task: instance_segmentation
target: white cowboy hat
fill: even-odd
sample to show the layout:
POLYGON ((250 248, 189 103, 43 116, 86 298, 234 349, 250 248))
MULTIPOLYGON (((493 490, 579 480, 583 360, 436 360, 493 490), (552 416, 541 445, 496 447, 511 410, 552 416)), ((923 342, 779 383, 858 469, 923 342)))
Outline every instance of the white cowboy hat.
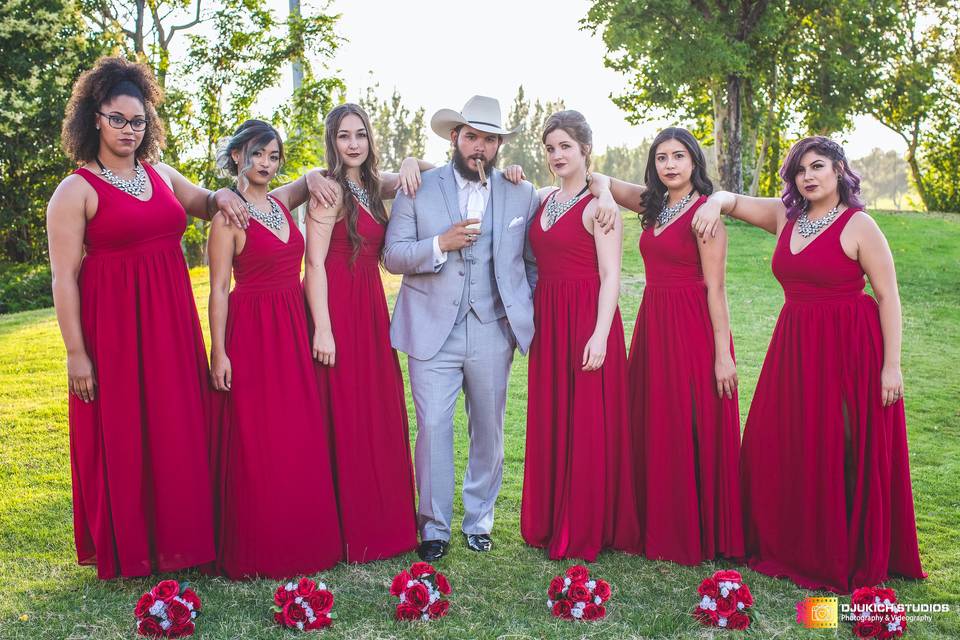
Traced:
POLYGON ((505 142, 521 131, 522 126, 509 130, 503 129, 500 105, 496 99, 489 97, 476 95, 469 99, 460 112, 449 109, 441 109, 432 116, 430 124, 433 131, 445 139, 449 141, 451 131, 461 125, 467 125, 483 132, 499 134, 505 142))

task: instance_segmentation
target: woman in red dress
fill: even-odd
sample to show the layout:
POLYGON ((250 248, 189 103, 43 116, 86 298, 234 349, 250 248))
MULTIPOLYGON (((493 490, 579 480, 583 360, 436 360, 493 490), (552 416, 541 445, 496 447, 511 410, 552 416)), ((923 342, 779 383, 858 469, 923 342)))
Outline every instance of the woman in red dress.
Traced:
POLYGON ((901 311, 893 260, 885 238, 859 199, 859 177, 851 171, 840 145, 818 135, 799 141, 790 151, 780 172, 785 184, 783 198, 752 198, 719 191, 699 211, 695 224, 701 233, 713 228, 722 211, 778 236, 771 267, 784 289, 785 301, 775 328, 746 423, 741 461, 746 547, 751 568, 770 575, 788 577, 801 587, 847 593, 858 587, 877 585, 895 574, 913 578, 925 577, 919 557, 908 457, 900 363, 901 311), (869 278, 876 299, 864 291, 865 275, 869 278))
POLYGON ((334 566, 342 557, 341 539, 331 470, 328 427, 320 420, 321 406, 314 379, 300 277, 305 242, 288 210, 304 203, 308 196, 305 176, 267 193, 283 159, 282 139, 270 124, 250 119, 241 125, 218 153, 218 166, 237 178, 237 192, 246 203, 251 220, 246 231, 227 224, 220 214, 214 217, 209 239, 210 274, 211 375, 215 389, 223 392, 216 448, 218 570, 232 579, 259 576, 282 578, 312 573, 334 566), (237 284, 229 291, 231 270, 237 284))
POLYGON ((740 436, 736 370, 725 289, 726 236, 722 227, 717 235, 699 241, 690 224, 694 214, 713 191, 702 150, 694 137, 685 129, 673 127, 661 131, 652 143, 645 172, 646 188, 612 180, 613 195, 622 205, 643 214, 639 248, 644 261, 646 283, 635 326, 628 364, 631 423, 636 449, 638 507, 644 535, 644 553, 647 557, 691 565, 720 556, 743 557, 742 515, 738 472, 740 436))
POLYGON ((208 371, 200 325, 180 241, 186 227, 186 215, 209 219, 211 211, 239 209, 240 200, 225 190, 215 194, 195 186, 168 165, 147 163, 157 157, 164 141, 164 129, 155 109, 162 95, 148 67, 118 58, 102 58, 76 81, 62 129, 64 151, 82 167, 60 183, 48 206, 47 219, 54 302, 67 353, 75 544, 80 564, 96 564, 99 578, 143 576, 208 563, 214 556, 211 489, 208 456, 208 371))
POLYGON ((389 314, 379 269, 387 219, 383 198, 392 196, 400 185, 411 193, 419 183, 419 171, 433 166, 408 157, 400 174, 380 174, 369 119, 359 106, 347 103, 332 109, 326 120, 326 156, 331 165, 328 174, 335 192, 332 206, 322 207, 312 201, 307 221, 307 263, 304 284, 311 317, 316 326, 311 336, 317 381, 323 403, 323 421, 332 430, 335 479, 346 561, 359 563, 392 557, 416 549, 417 535, 414 482, 403 381, 399 361, 389 339, 389 314))
POLYGON ((560 111, 547 119, 542 137, 552 171, 560 178, 560 189, 541 188, 541 207, 531 221, 529 241, 537 262, 538 277, 534 295, 535 332, 529 355, 527 434, 520 531, 528 545, 547 549, 550 559, 577 558, 592 562, 604 547, 637 553, 640 549, 640 531, 635 506, 631 444, 627 421, 626 356, 623 329, 618 307, 622 226, 618 215, 610 233, 604 233, 595 218, 598 202, 588 191, 586 175, 592 141, 591 129, 581 114, 575 111, 560 111))

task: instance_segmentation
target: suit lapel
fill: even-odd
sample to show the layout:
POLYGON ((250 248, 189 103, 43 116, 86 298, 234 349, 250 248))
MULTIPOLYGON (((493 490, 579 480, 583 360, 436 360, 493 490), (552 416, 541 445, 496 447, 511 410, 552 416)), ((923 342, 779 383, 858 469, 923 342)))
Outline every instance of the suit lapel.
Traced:
POLYGON ((460 222, 462 217, 460 211, 456 180, 453 171, 452 163, 449 163, 440 174, 440 189, 452 224, 460 222))
POLYGON ((505 206, 506 196, 506 181, 501 171, 495 169, 491 178, 491 221, 493 232, 493 254, 495 258, 498 252, 503 233, 503 228, 502 224, 503 218, 506 214, 505 206))

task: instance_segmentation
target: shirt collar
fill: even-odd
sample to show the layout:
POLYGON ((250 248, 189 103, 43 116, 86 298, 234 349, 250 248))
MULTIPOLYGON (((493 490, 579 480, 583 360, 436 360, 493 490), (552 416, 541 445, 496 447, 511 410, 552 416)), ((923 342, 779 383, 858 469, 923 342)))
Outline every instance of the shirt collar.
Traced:
POLYGON ((489 175, 488 178, 488 183, 486 187, 482 186, 478 181, 469 181, 453 166, 453 171, 457 185, 459 190, 462 190, 472 185, 481 190, 489 189, 489 175))

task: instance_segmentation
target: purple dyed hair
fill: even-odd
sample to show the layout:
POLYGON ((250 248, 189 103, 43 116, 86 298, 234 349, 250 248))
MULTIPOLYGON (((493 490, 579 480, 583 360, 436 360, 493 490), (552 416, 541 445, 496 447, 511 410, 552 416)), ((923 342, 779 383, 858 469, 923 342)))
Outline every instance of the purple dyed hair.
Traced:
POLYGON ((806 200, 797 188, 795 179, 798 172, 801 159, 809 150, 832 160, 835 169, 838 163, 844 168, 837 183, 841 201, 852 207, 861 208, 865 206, 860 196, 860 176, 852 170, 840 145, 824 136, 811 136, 798 141, 790 150, 779 172, 784 184, 784 189, 781 198, 785 206, 788 219, 793 219, 802 213, 806 204, 806 200))

